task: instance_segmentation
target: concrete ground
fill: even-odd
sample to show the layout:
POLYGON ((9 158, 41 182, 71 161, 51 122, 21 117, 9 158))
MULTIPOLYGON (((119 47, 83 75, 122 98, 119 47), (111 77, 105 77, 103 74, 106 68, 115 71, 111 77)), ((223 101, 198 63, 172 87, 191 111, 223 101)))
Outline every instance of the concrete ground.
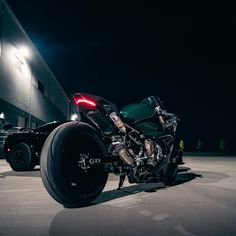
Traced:
POLYGON ((103 192, 93 204, 87 207, 72 209, 67 209, 56 202, 48 195, 41 182, 39 168, 31 172, 13 172, 4 160, 0 160, 0 235, 25 235, 67 235, 100 235, 183 235, 187 236, 202 235, 236 235, 236 157, 208 157, 185 157, 186 164, 180 168, 175 186, 165 188, 162 184, 130 185, 126 182, 122 191, 116 190, 119 181, 116 176, 111 175, 103 192))

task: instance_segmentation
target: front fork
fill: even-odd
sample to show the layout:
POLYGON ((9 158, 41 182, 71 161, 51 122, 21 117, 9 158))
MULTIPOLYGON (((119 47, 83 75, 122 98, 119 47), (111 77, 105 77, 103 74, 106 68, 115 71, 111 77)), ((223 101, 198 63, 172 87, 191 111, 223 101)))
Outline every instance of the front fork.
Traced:
POLYGON ((183 161, 183 151, 180 149, 178 149, 174 148, 171 155, 170 160, 177 164, 177 165, 181 165, 185 164, 183 161))

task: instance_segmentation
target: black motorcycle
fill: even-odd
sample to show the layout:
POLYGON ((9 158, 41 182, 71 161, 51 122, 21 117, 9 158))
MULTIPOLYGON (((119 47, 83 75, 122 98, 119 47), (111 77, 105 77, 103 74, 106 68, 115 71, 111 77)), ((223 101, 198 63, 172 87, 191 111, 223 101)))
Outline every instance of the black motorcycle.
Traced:
POLYGON ((54 130, 48 137, 44 144, 41 154, 41 176, 45 187, 50 195, 58 202, 66 206, 78 206, 87 204, 94 200, 102 191, 107 181, 109 172, 120 176, 118 189, 122 188, 126 175, 130 183, 140 183, 163 182, 168 185, 172 184, 175 180, 178 168, 178 164, 182 164, 182 152, 174 148, 175 135, 178 119, 174 114, 169 113, 163 109, 162 103, 158 97, 151 96, 136 104, 130 104, 124 108, 119 112, 117 108, 114 104, 103 98, 85 93, 78 93, 73 96, 75 102, 79 107, 82 119, 82 121, 72 121, 61 125, 54 130))

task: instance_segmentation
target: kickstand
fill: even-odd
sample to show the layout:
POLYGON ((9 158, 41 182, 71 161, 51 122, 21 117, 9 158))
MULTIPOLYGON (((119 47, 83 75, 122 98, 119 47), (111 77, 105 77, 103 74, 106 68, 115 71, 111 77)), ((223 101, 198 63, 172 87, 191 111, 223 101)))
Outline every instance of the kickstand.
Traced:
POLYGON ((126 175, 125 174, 121 174, 120 177, 119 184, 117 189, 120 190, 123 185, 126 175))

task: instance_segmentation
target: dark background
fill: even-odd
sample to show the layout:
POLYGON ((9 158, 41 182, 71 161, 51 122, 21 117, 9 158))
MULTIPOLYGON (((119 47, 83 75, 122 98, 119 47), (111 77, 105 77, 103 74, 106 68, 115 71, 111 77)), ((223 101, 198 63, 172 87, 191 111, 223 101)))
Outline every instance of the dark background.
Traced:
POLYGON ((169 111, 178 114, 181 120, 178 131, 178 137, 183 139, 187 150, 193 150, 199 138, 203 141, 204 145, 202 150, 213 151, 217 150, 220 139, 225 139, 227 146, 226 151, 235 151, 235 104, 236 98, 234 81, 236 77, 236 33, 236 14, 233 7, 218 5, 172 5, 162 6, 155 1, 151 2, 143 1, 83 1, 7 0, 14 13, 40 52, 62 86, 69 95, 75 92, 83 91, 107 98, 117 104, 121 108, 130 102, 137 102, 150 95, 159 95, 169 111))

